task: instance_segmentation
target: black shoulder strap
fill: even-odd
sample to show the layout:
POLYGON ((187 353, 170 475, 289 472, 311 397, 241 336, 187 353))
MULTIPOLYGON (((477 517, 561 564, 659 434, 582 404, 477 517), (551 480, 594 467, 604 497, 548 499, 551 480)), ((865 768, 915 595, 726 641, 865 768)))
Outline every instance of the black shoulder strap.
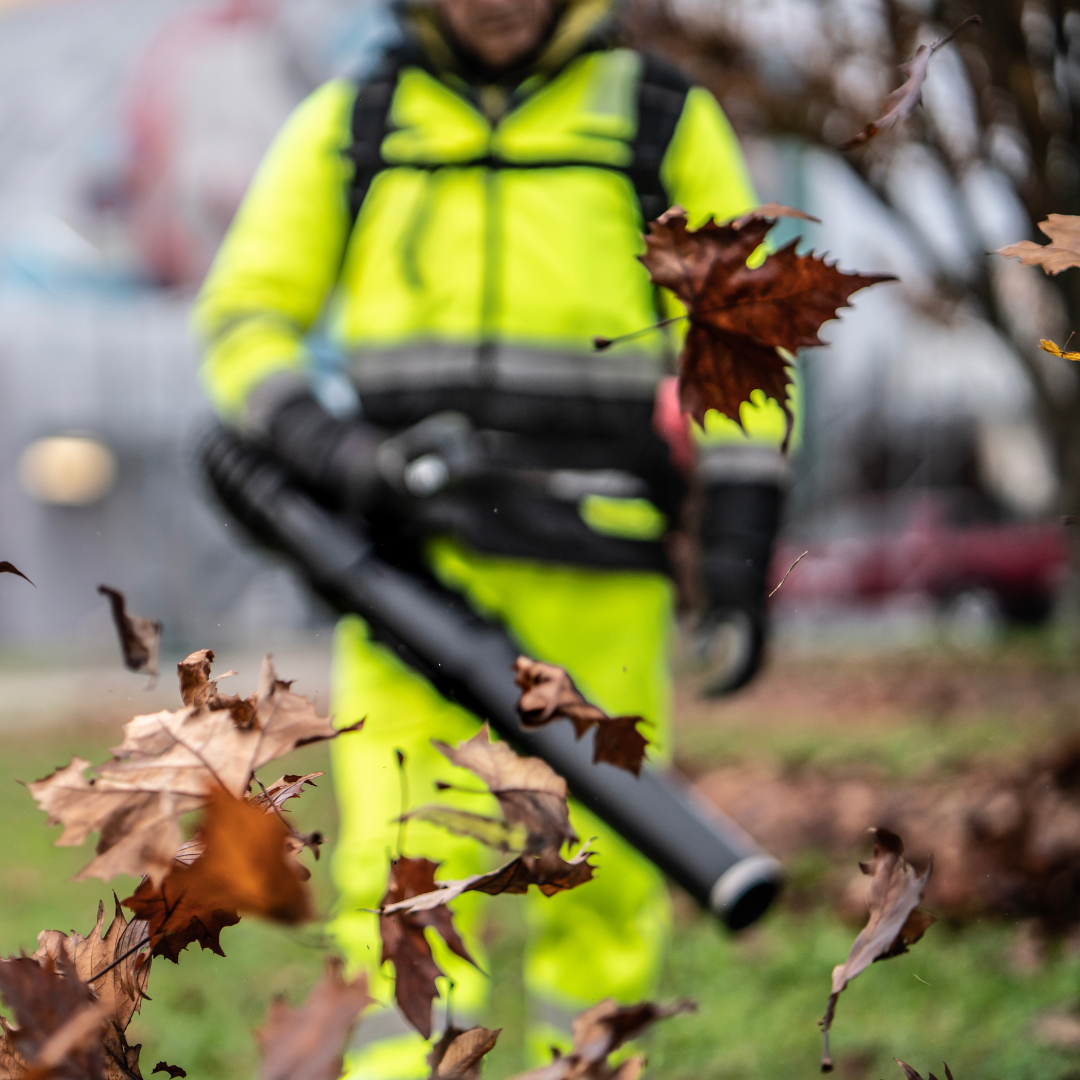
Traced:
MULTIPOLYGON (((668 62, 649 54, 642 54, 643 65, 638 94, 638 128, 631 145, 633 157, 627 172, 635 189, 645 223, 655 219, 667 209, 670 201, 661 179, 661 165, 683 111, 691 84, 679 70, 668 62)), ((400 57, 392 53, 387 55, 372 77, 359 87, 351 117, 351 143, 345 155, 355 164, 348 190, 348 201, 351 220, 355 222, 373 179, 386 166, 380 148, 390 129, 390 108, 402 64, 400 57)))
POLYGON ((692 84, 673 64, 645 52, 642 56, 643 65, 638 98, 638 130, 632 143, 633 161, 628 171, 639 201, 644 221, 649 222, 660 216, 671 204, 661 179, 661 165, 682 113, 692 84))
POLYGON ((354 103, 350 122, 351 142, 344 155, 353 162, 354 169, 348 188, 348 204, 351 220, 355 222, 373 180, 386 165, 381 153, 381 146, 390 129, 390 109, 401 66, 399 58, 391 52, 385 58, 369 80, 360 85, 354 103))

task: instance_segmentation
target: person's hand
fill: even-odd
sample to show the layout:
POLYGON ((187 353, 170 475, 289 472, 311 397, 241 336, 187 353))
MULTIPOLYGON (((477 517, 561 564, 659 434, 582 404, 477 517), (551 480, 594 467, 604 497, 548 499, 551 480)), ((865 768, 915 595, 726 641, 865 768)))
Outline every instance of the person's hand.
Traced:
POLYGON ((481 466, 481 450, 476 432, 470 420, 464 414, 448 411, 431 416, 381 443, 375 456, 379 475, 396 493, 417 498, 427 498, 443 490, 452 483, 473 476, 481 466))

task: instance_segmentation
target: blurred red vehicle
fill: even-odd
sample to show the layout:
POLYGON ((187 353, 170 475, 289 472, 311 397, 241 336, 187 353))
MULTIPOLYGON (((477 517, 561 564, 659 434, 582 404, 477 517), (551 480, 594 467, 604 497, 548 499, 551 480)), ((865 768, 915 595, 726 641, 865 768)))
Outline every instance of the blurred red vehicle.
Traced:
POLYGON ((1036 623, 1048 617, 1068 570, 1068 551, 1062 527, 1056 522, 1033 523, 1003 520, 976 491, 925 490, 856 504, 833 515, 821 530, 803 530, 807 540, 789 539, 777 545, 769 575, 777 583, 801 552, 808 551, 772 599, 774 613, 808 603, 843 605, 885 601, 905 594, 928 596, 946 609, 978 604, 996 609, 997 616, 1013 622, 1036 623))

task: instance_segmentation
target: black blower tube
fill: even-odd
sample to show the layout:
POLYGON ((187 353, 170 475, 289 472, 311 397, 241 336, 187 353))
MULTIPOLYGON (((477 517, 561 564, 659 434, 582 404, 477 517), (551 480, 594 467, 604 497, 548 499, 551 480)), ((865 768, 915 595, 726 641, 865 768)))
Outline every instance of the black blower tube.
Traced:
POLYGON ((213 489, 225 507, 261 541, 281 550, 295 562, 314 589, 337 609, 363 616, 378 638, 429 679, 446 695, 488 722, 494 730, 528 754, 542 758, 566 779, 571 793, 733 931, 750 925, 767 909, 783 882, 781 864, 763 852, 743 830, 703 801, 675 771, 645 767, 639 777, 605 763, 592 764, 591 733, 578 742, 569 723, 555 723, 530 731, 520 725, 512 667, 520 651, 504 627, 478 616, 458 594, 385 563, 361 534, 292 485, 286 471, 262 452, 220 427, 204 440, 200 456, 213 489))

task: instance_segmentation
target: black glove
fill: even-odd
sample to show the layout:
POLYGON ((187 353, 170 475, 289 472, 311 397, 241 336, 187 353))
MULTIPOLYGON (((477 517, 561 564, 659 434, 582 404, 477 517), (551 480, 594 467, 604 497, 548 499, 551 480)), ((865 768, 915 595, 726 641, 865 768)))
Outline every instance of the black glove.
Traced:
POLYGON ((702 565, 706 612, 715 613, 732 608, 743 610, 758 618, 764 616, 767 587, 766 577, 780 521, 783 493, 779 486, 771 483, 730 481, 706 486, 701 527, 702 565))
POLYGON ((694 638, 694 651, 702 674, 701 691, 707 696, 719 696, 744 686, 757 672, 763 659, 766 634, 767 573, 781 517, 783 490, 777 483, 730 481, 705 485, 701 535, 704 611, 694 638))
POLYGON ((469 420, 459 413, 439 413, 395 434, 361 419, 340 420, 326 412, 312 396, 307 393, 291 399, 277 409, 268 425, 270 449, 303 485, 330 505, 365 515, 398 499, 425 498, 474 473, 480 466, 479 439, 469 420))

